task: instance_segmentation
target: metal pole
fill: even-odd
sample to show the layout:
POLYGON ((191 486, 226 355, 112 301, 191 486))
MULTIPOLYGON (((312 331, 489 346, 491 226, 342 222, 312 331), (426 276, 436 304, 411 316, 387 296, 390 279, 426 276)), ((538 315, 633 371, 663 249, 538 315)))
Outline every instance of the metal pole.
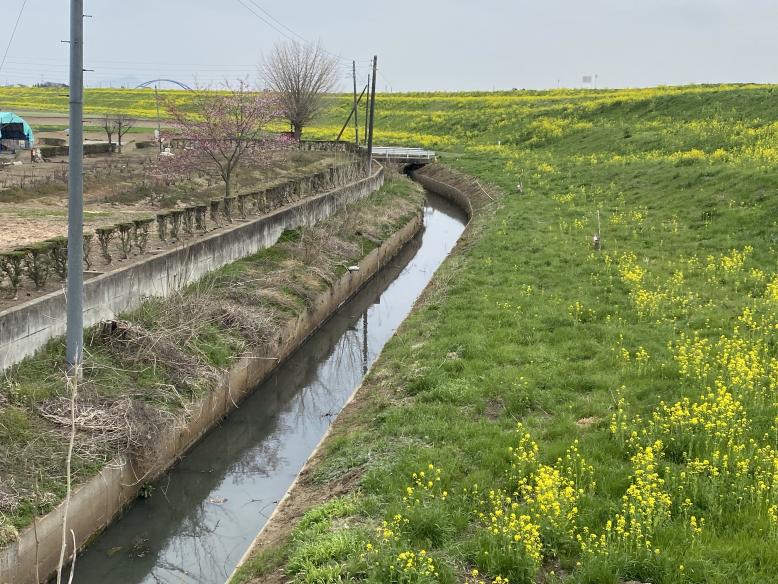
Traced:
POLYGON ((70 77, 69 100, 69 167, 67 284, 66 317, 67 321, 66 358, 71 374, 80 377, 83 357, 83 165, 83 0, 71 0, 70 13, 70 77))
POLYGON ((155 84, 155 95, 157 118, 157 132, 158 144, 159 152, 162 153, 162 141, 161 132, 160 115, 160 111, 158 91, 158 86, 159 85, 155 84))
POLYGON ((367 83, 366 87, 367 91, 367 96, 365 110, 364 138, 365 146, 367 143, 367 131, 369 120, 369 115, 370 93, 370 82, 371 78, 369 73, 367 79, 367 83))
POLYGON ((373 141, 374 130, 375 112, 376 84, 377 62, 377 56, 374 56, 373 63, 372 92, 372 97, 370 103, 370 119, 368 133, 368 172, 372 173, 372 163, 373 141))
MULTIPOLYGON (((346 121, 342 127, 336 139, 336 142, 339 141, 351 121, 352 116, 356 117, 357 111, 354 107, 350 112, 350 113, 346 121)), ((367 85, 362 91, 360 95, 357 100, 358 105, 363 96, 368 89, 367 85)))
POLYGON ((355 61, 352 61, 353 73, 353 97, 354 101, 353 110, 354 117, 355 137, 355 145, 359 146, 358 110, 356 76, 356 68, 355 61))

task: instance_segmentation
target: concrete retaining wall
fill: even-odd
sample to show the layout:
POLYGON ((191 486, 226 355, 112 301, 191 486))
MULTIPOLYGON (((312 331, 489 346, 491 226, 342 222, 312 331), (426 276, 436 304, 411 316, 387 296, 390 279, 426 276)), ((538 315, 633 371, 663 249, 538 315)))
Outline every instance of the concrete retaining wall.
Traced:
MULTIPOLYGON (((241 359, 226 375, 220 387, 202 398, 191 410, 190 418, 167 430, 165 434, 154 440, 158 447, 152 460, 122 458, 109 464, 95 477, 74 489, 68 514, 68 528, 74 531, 78 548, 82 546, 103 529, 137 496, 143 484, 158 478, 203 435, 231 411, 282 363, 340 307, 354 295, 423 228, 422 212, 359 262, 360 271, 345 273, 331 289, 323 293, 294 321, 281 330, 277 360, 269 360, 262 349, 241 359)), ((22 531, 18 540, 0 551, 0 584, 23 584, 35 582, 36 561, 43 581, 55 571, 59 559, 64 503, 38 521, 36 530, 31 526, 22 531)), ((369 180, 382 181, 382 174, 369 180)))
POLYGON ((426 189, 432 192, 450 200, 466 212, 468 222, 473 216, 474 211, 470 197, 452 184, 445 183, 432 177, 425 173, 425 167, 420 170, 410 173, 414 180, 420 184, 426 189))
MULTIPOLYGON (((196 281, 211 271, 273 245, 284 230, 313 224, 332 215, 335 211, 368 195, 382 186, 384 179, 383 168, 379 169, 370 176, 351 184, 317 196, 312 196, 249 222, 237 224, 230 229, 213 234, 148 259, 85 281, 84 324, 90 326, 138 307, 144 299, 154 296, 164 296, 196 281)), ((0 313, 0 369, 4 369, 33 354, 51 339, 66 334, 65 296, 63 291, 57 291, 0 313)))

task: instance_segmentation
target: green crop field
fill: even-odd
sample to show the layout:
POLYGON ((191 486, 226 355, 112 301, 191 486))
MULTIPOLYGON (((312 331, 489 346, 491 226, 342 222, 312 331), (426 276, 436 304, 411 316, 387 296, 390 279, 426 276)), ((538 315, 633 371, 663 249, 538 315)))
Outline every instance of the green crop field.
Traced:
MULTIPOLYGON (((775 88, 764 86, 712 86, 619 91, 446 95, 383 95, 378 99, 378 142, 431 146, 443 152, 443 161, 505 191, 501 202, 474 220, 475 240, 445 263, 435 293, 414 313, 391 342, 363 388, 363 404, 334 430, 309 480, 324 486, 358 472, 361 479, 352 493, 312 510, 280 549, 260 553, 245 566, 237 581, 281 569, 294 582, 567 582, 594 583, 769 582, 778 574, 778 265, 778 127, 775 88), (600 223, 602 251, 591 245, 600 223)), ((345 99, 311 135, 327 137, 349 108, 345 99)))
MULTIPOLYGON (((406 322, 369 375, 358 410, 336 426, 310 479, 321 487, 357 473, 360 479, 351 492, 309 512, 282 547, 256 555, 241 571, 238 582, 281 570, 294 582, 624 583, 761 583, 775 581, 778 565, 778 112, 773 86, 699 86, 637 90, 521 92, 497 94, 394 94, 378 96, 376 143, 424 146, 438 150, 444 162, 502 190, 504 195, 473 221, 473 241, 443 264, 434 292, 406 322), (592 236, 600 229, 602 250, 593 250, 592 236)), ((150 111, 149 93, 94 90, 87 94, 87 112, 122 106, 138 117, 150 111)), ((53 94, 2 88, 0 108, 64 109, 53 94)), ((349 100, 335 97, 323 119, 304 136, 332 140, 348 114, 349 100)))

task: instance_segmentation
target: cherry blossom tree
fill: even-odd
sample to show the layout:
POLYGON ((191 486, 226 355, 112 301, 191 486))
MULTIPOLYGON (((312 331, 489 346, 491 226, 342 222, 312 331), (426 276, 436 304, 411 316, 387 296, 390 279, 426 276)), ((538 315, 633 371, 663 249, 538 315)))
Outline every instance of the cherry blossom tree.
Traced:
POLYGON ((168 113, 172 125, 171 138, 177 146, 172 154, 162 153, 160 160, 160 170, 167 175, 183 175, 195 172, 209 172, 220 177, 225 187, 225 198, 232 194, 234 175, 239 166, 245 162, 262 163, 267 161, 273 152, 288 144, 289 139, 267 133, 268 124, 283 114, 277 97, 271 94, 253 91, 244 80, 233 86, 227 84, 219 91, 196 89, 187 101, 178 102, 172 99, 164 99, 164 106, 168 113))

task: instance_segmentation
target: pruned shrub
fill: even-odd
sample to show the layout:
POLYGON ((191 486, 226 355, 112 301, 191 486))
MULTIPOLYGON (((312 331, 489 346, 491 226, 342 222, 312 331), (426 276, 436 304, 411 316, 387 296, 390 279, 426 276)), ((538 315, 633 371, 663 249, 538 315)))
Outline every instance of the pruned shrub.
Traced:
POLYGON ((247 215, 248 209, 247 210, 248 204, 247 203, 249 195, 247 194, 242 194, 237 197, 238 211, 239 215, 241 219, 246 219, 247 215))
POLYGON ((46 242, 50 244, 49 253, 50 264, 55 273, 59 276, 62 281, 66 280, 67 272, 68 241, 66 237, 58 237, 50 239, 46 242))
POLYGON ((38 244, 23 248, 24 256, 24 271, 27 276, 34 283, 36 290, 42 289, 46 284, 51 267, 49 255, 50 245, 47 241, 38 244))
POLYGON ((227 222, 232 222, 232 218, 235 199, 235 197, 225 197, 223 200, 223 205, 222 207, 223 215, 227 222))
POLYGON ((253 212, 256 214, 263 214, 262 208, 263 209, 262 205, 263 193, 262 191, 258 191, 253 193, 253 212))
POLYGON ((93 233, 83 233, 83 261, 85 265, 87 270, 91 269, 91 256, 93 240, 93 233))
POLYGON ((24 252, 20 251, 12 251, 0 254, 0 270, 8 277, 13 296, 15 298, 23 276, 24 256, 24 252))
POLYGON ((181 227, 182 221, 183 211, 179 210, 174 210, 169 213, 170 223, 170 237, 177 240, 179 232, 181 227))
POLYGON ((115 227, 120 239, 120 246, 124 259, 128 259, 130 253, 132 248, 132 244, 134 237, 134 233, 135 228, 134 223, 131 222, 118 224, 115 227))
POLYGON ((168 216, 167 212, 162 214, 156 214, 157 230, 158 237, 162 243, 167 241, 167 228, 168 216))
POLYGON ((115 234, 115 226, 98 228, 95 231, 97 236, 101 251, 102 256, 109 265, 112 261, 112 256, 110 252, 110 244, 115 234))
POLYGON ((133 220, 134 228, 133 234, 134 244, 140 254, 144 254, 146 251, 148 243, 151 223, 155 220, 148 218, 144 219, 133 220))
POLYGON ((211 221, 215 223, 218 227, 222 225, 221 216, 221 200, 211 200, 209 205, 210 209, 210 215, 211 221))
POLYGON ((205 233, 207 228, 206 224, 206 220, 208 209, 208 205, 199 205, 195 207, 195 226, 198 231, 205 233))
POLYGON ((183 210, 182 223, 182 228, 184 232, 187 236, 192 236, 194 229, 195 207, 188 207, 183 210))

